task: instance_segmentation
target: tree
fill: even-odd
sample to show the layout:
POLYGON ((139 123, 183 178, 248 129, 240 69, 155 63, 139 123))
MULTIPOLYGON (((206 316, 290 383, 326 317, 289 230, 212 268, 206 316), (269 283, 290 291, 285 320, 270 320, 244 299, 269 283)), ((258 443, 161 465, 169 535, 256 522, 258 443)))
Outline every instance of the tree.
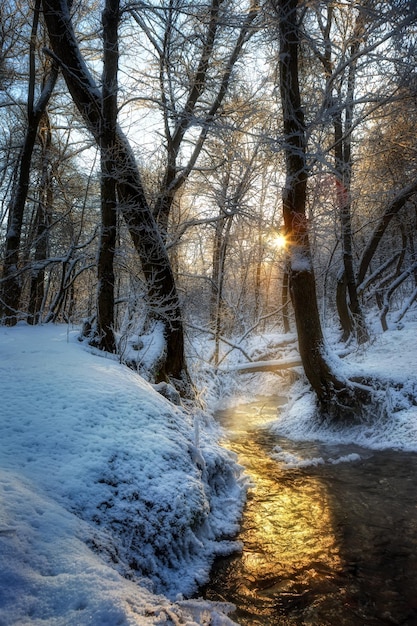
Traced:
POLYGON ((408 49, 412 36, 405 36, 415 21, 415 16, 409 23, 410 28, 401 29, 399 42, 395 40, 393 64, 399 66, 393 76, 392 97, 383 102, 373 114, 371 128, 361 143, 358 173, 359 183, 365 187, 365 180, 372 180, 373 184, 363 196, 364 212, 368 225, 359 224, 365 236, 362 242, 357 275, 358 289, 363 296, 373 300, 373 295, 381 308, 385 290, 390 290, 390 283, 396 280, 402 271, 413 265, 415 258, 417 181, 416 176, 416 145, 414 129, 417 119, 415 73, 415 59, 408 49), (401 64, 397 60, 397 55, 401 55, 401 64))
MULTIPOLYGON (((155 318, 162 322, 166 344, 166 354, 156 375, 160 380, 166 377, 183 378, 186 371, 181 310, 171 265, 161 235, 146 198, 141 179, 131 147, 121 129, 116 127, 114 153, 117 164, 117 192, 120 209, 140 259, 147 286, 148 303, 155 318)), ((43 0, 44 16, 52 48, 51 54, 60 67, 71 95, 87 126, 99 145, 102 124, 102 98, 93 78, 88 70, 79 48, 74 31, 67 1, 43 0)))
POLYGON ((102 111, 100 135, 101 165, 101 231, 98 260, 97 326, 96 330, 97 336, 94 340, 100 348, 109 352, 116 352, 116 344, 114 332, 114 258, 116 243, 117 217, 117 162, 116 143, 117 121, 117 93, 118 53, 119 0, 106 0, 102 21, 103 27, 103 49, 102 111))
POLYGON ((9 2, 2 2, 0 9, 0 91, 6 91, 13 80, 13 70, 9 59, 14 57, 14 49, 16 42, 21 37, 21 25, 15 11, 15 6, 11 6, 9 2))
POLYGON ((339 272, 337 294, 337 304, 343 332, 343 340, 347 340, 353 331, 359 343, 363 343, 369 339, 357 291, 353 254, 353 243, 351 209, 352 153, 352 141, 356 70, 361 46, 365 44, 368 10, 371 4, 367 1, 363 7, 358 7, 351 34, 347 38, 347 50, 342 50, 344 57, 337 63, 333 56, 333 42, 330 34, 334 28, 334 20, 335 6, 330 2, 326 8, 326 21, 322 21, 321 8, 317 7, 317 17, 323 37, 323 53, 318 55, 325 72, 326 82, 324 108, 328 110, 332 119, 334 128, 334 171, 336 187, 336 196, 340 219, 340 223, 343 263, 343 269, 339 272))
POLYGON ((50 120, 47 112, 45 111, 40 121, 39 137, 41 144, 41 174, 39 184, 38 199, 36 211, 34 230, 35 245, 34 258, 31 270, 30 291, 27 322, 31 324, 36 324, 40 323, 45 294, 45 266, 49 245, 49 229, 53 199, 51 158, 52 136, 50 120))
POLYGON ((151 194, 154 198, 153 211, 164 239, 168 236, 170 213, 177 193, 183 186, 195 168, 208 136, 214 131, 231 90, 236 66, 244 51, 245 46, 256 31, 256 19, 259 14, 259 6, 251 0, 245 14, 239 5, 237 15, 232 3, 219 0, 184 7, 182 0, 169 0, 165 11, 136 9, 133 3, 131 13, 135 21, 146 36, 154 55, 156 71, 154 92, 148 99, 156 101, 161 112, 164 137, 163 160, 159 188, 151 194))
POLYGON ((39 122, 44 114, 58 76, 58 67, 53 60, 46 69, 41 94, 35 103, 35 90, 36 74, 35 63, 36 39, 39 21, 40 7, 40 0, 37 1, 35 6, 30 43, 30 68, 27 104, 27 127, 23 145, 21 149, 14 176, 14 182, 8 208, 8 219, 4 260, 1 296, 2 314, 2 319, 5 324, 10 325, 16 324, 21 292, 21 282, 19 274, 19 257, 24 210, 28 191, 32 156, 37 136, 39 122))
POLYGON ((300 26, 298 12, 299 4, 298 0, 278 0, 276 6, 278 13, 278 23, 280 50, 279 61, 279 73, 283 123, 283 134, 286 165, 286 180, 282 199, 284 223, 289 250, 289 277, 292 301, 294 310, 301 358, 306 375, 316 394, 321 409, 324 413, 339 418, 343 417, 343 405, 351 414, 352 408, 357 407, 358 390, 355 395, 353 384, 339 377, 332 367, 323 336, 317 302, 316 285, 311 253, 306 212, 306 196, 308 175, 306 153, 306 130, 300 93, 299 66, 300 26))

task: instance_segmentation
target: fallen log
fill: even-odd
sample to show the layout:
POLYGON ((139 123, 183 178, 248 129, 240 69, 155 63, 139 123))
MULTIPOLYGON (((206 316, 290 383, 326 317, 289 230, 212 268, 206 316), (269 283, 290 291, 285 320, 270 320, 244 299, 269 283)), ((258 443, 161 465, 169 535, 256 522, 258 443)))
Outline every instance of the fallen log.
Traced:
POLYGON ((272 372, 302 366, 301 358, 298 358, 253 362, 241 364, 225 369, 218 370, 225 373, 228 372, 250 373, 255 372, 272 372))

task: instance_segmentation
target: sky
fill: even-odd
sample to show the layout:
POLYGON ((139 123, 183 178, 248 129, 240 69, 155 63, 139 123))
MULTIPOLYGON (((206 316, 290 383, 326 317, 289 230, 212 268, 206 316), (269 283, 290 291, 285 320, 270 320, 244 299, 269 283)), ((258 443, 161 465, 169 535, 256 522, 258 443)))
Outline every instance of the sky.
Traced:
MULTIPOLYGON (((60 325, 0 327, 0 626, 113 626, 136 625, 231 626, 230 605, 210 603, 193 597, 208 577, 213 558, 240 548, 232 539, 237 530, 248 484, 235 456, 218 445, 221 432, 210 414, 217 408, 249 401, 258 395, 287 394, 285 405, 266 425, 281 438, 271 456, 285 468, 319 463, 354 462, 369 449, 392 448, 417 452, 417 407, 411 399, 417 396, 417 315, 414 311, 404 323, 383 333, 375 322, 371 343, 333 362, 342 375, 375 374, 383 383, 379 392, 384 410, 364 422, 340 425, 314 420, 314 398, 303 380, 283 391, 280 376, 269 374, 237 374, 232 370, 236 359, 243 359, 242 353, 234 350, 225 366, 230 370, 210 379, 204 371, 197 372, 197 357, 190 362, 197 379, 206 376, 208 410, 189 411, 171 404, 148 383, 113 357, 97 351, 77 340, 78 329, 60 325), (282 445, 282 437, 297 441, 312 441, 355 446, 345 453, 339 447, 337 456, 303 456, 303 445, 299 454, 288 453, 282 445), (391 383, 402 383, 402 392, 391 383)), ((255 359, 272 352, 282 337, 266 335, 248 341, 244 348, 255 359)), ((285 358, 294 357, 292 347, 285 358)))

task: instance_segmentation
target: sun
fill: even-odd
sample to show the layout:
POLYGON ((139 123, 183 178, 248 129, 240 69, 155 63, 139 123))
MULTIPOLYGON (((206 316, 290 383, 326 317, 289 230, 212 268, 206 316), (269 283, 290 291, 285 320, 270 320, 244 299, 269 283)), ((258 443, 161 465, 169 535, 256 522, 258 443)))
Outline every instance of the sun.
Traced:
POLYGON ((282 233, 277 233, 273 237, 272 236, 271 243, 275 248, 279 249, 283 249, 287 246, 287 241, 285 235, 282 233))

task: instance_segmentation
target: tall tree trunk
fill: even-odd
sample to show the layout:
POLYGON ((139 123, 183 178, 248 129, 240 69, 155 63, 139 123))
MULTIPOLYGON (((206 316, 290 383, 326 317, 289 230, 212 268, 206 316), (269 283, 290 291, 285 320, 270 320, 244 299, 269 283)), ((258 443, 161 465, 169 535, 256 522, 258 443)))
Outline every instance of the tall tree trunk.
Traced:
POLYGON ((214 334, 215 346, 213 359, 216 366, 219 362, 220 341, 222 328, 222 313, 224 308, 223 299, 223 293, 226 253, 228 247, 230 232, 233 220, 233 214, 227 216, 223 219, 217 221, 216 228, 213 251, 213 268, 211 286, 210 319, 214 334))
MULTIPOLYGON (((349 296, 349 307, 344 303, 342 310, 348 308, 351 315, 350 324, 343 327, 345 317, 341 317, 342 328, 346 334, 350 325, 355 334, 359 344, 365 343, 369 338, 364 317, 358 296, 353 257, 353 245, 351 211, 351 190, 352 168, 351 138, 353 118, 353 107, 356 64, 355 58, 359 48, 360 34, 363 23, 360 19, 355 27, 356 39, 350 49, 351 62, 349 67, 345 114, 345 122, 344 129, 340 109, 334 116, 335 151, 336 193, 340 217, 343 257, 344 279, 338 283, 338 287, 345 286, 344 297, 349 296)), ((339 290, 339 300, 342 295, 339 290)))
POLYGON ((115 156, 117 118, 118 42, 119 0, 106 0, 102 18, 103 32, 103 63, 102 114, 100 138, 101 160, 101 230, 98 259, 97 328, 97 336, 95 340, 99 348, 112 353, 116 353, 116 344, 114 332, 114 261, 116 241, 117 213, 116 183, 118 174, 115 156))
MULTIPOLYGON (((119 206, 140 259, 148 290, 148 304, 155 318, 163 322, 166 344, 166 358, 160 372, 161 378, 170 376, 180 380, 186 371, 184 352, 184 342, 181 309, 174 279, 167 252, 155 220, 146 199, 137 165, 131 148, 121 129, 117 126, 116 135, 115 155, 118 171, 117 189, 119 206)), ((72 25, 67 0, 43 0, 44 15, 54 56, 58 61, 72 97, 86 124, 98 143, 100 143, 101 109, 101 95, 81 55, 72 25)))
POLYGON ((261 230, 259 230, 258 237, 258 249, 255 272, 254 297, 254 319, 256 320, 259 318, 261 309, 261 294, 262 272, 262 268, 264 257, 264 245, 263 238, 261 230))
POLYGON ((58 74, 58 67, 53 63, 48 77, 37 102, 34 102, 35 84, 35 66, 34 59, 40 7, 40 0, 37 0, 35 7, 32 27, 30 49, 30 71, 28 91, 27 116, 27 128, 23 145, 17 162, 14 182, 8 207, 8 218, 5 247, 0 304, 2 321, 7 325, 16 325, 18 318, 18 310, 22 286, 18 271, 22 229, 25 205, 28 194, 32 155, 37 136, 38 125, 50 99, 58 74))
POLYGON ((342 112, 342 88, 341 79, 337 80, 338 87, 334 96, 334 62, 332 58, 333 44, 331 38, 334 16, 334 3, 329 3, 327 7, 327 20, 320 23, 324 41, 324 54, 318 56, 324 67, 327 80, 326 91, 326 104, 330 109, 333 121, 334 133, 334 165, 336 181, 336 195, 340 221, 342 250, 343 250, 343 270, 339 273, 337 285, 336 300, 337 309, 342 329, 342 339, 346 341, 355 332, 358 343, 362 343, 369 339, 358 295, 354 268, 351 214, 351 189, 352 167, 351 138, 353 119, 354 96, 357 60, 359 47, 364 38, 365 22, 364 14, 360 9, 356 21, 349 51, 350 61, 348 65, 348 71, 345 104, 345 120, 343 125, 342 112))
MULTIPOLYGON (((349 50, 350 63, 348 62, 346 95, 344 104, 345 114, 344 124, 342 117, 342 77, 335 81, 334 68, 334 62, 332 56, 333 44, 331 37, 334 20, 334 3, 327 3, 327 17, 325 21, 320 18, 321 29, 324 41, 324 54, 317 56, 323 65, 327 81, 325 102, 332 115, 334 131, 334 165, 336 181, 336 195, 339 212, 343 258, 343 270, 339 273, 336 296, 336 303, 342 330, 342 339, 346 341, 355 332, 358 343, 363 343, 369 338, 358 294, 354 266, 351 215, 351 188, 352 166, 351 141, 357 59, 359 48, 365 36, 366 12, 360 8, 356 20, 349 50), (335 93, 335 82, 338 86, 335 93)), ((315 9, 320 13, 322 8, 315 9)))
POLYGON ((337 275, 336 294, 336 304, 338 315, 342 330, 341 341, 347 342, 352 335, 354 330, 353 323, 348 304, 346 295, 347 293, 346 274, 343 266, 337 275))
POLYGON ((39 193, 39 198, 36 215, 36 224, 35 243, 34 262, 32 266, 29 304, 27 322, 34 325, 40 322, 44 303, 45 293, 45 262, 47 258, 49 245, 49 224, 53 201, 51 163, 50 154, 52 143, 52 136, 49 116, 46 111, 41 118, 41 128, 39 134, 42 147, 42 172, 39 193))
POLYGON ((282 317, 284 333, 289 333, 291 329, 290 324, 289 301, 289 274, 287 265, 286 261, 285 266, 283 271, 282 284, 281 297, 282 317))
POLYGON ((277 0, 279 21, 280 54, 279 58, 280 86, 285 144, 286 172, 286 184, 283 193, 283 214, 289 250, 289 280, 299 342, 300 355, 306 375, 317 396, 321 408, 328 413, 332 413, 336 393, 342 391, 346 385, 336 377, 329 364, 326 354, 317 302, 315 278, 312 263, 306 214, 306 189, 307 183, 306 138, 304 119, 301 103, 299 85, 298 53, 300 37, 297 12, 298 0, 277 0))

